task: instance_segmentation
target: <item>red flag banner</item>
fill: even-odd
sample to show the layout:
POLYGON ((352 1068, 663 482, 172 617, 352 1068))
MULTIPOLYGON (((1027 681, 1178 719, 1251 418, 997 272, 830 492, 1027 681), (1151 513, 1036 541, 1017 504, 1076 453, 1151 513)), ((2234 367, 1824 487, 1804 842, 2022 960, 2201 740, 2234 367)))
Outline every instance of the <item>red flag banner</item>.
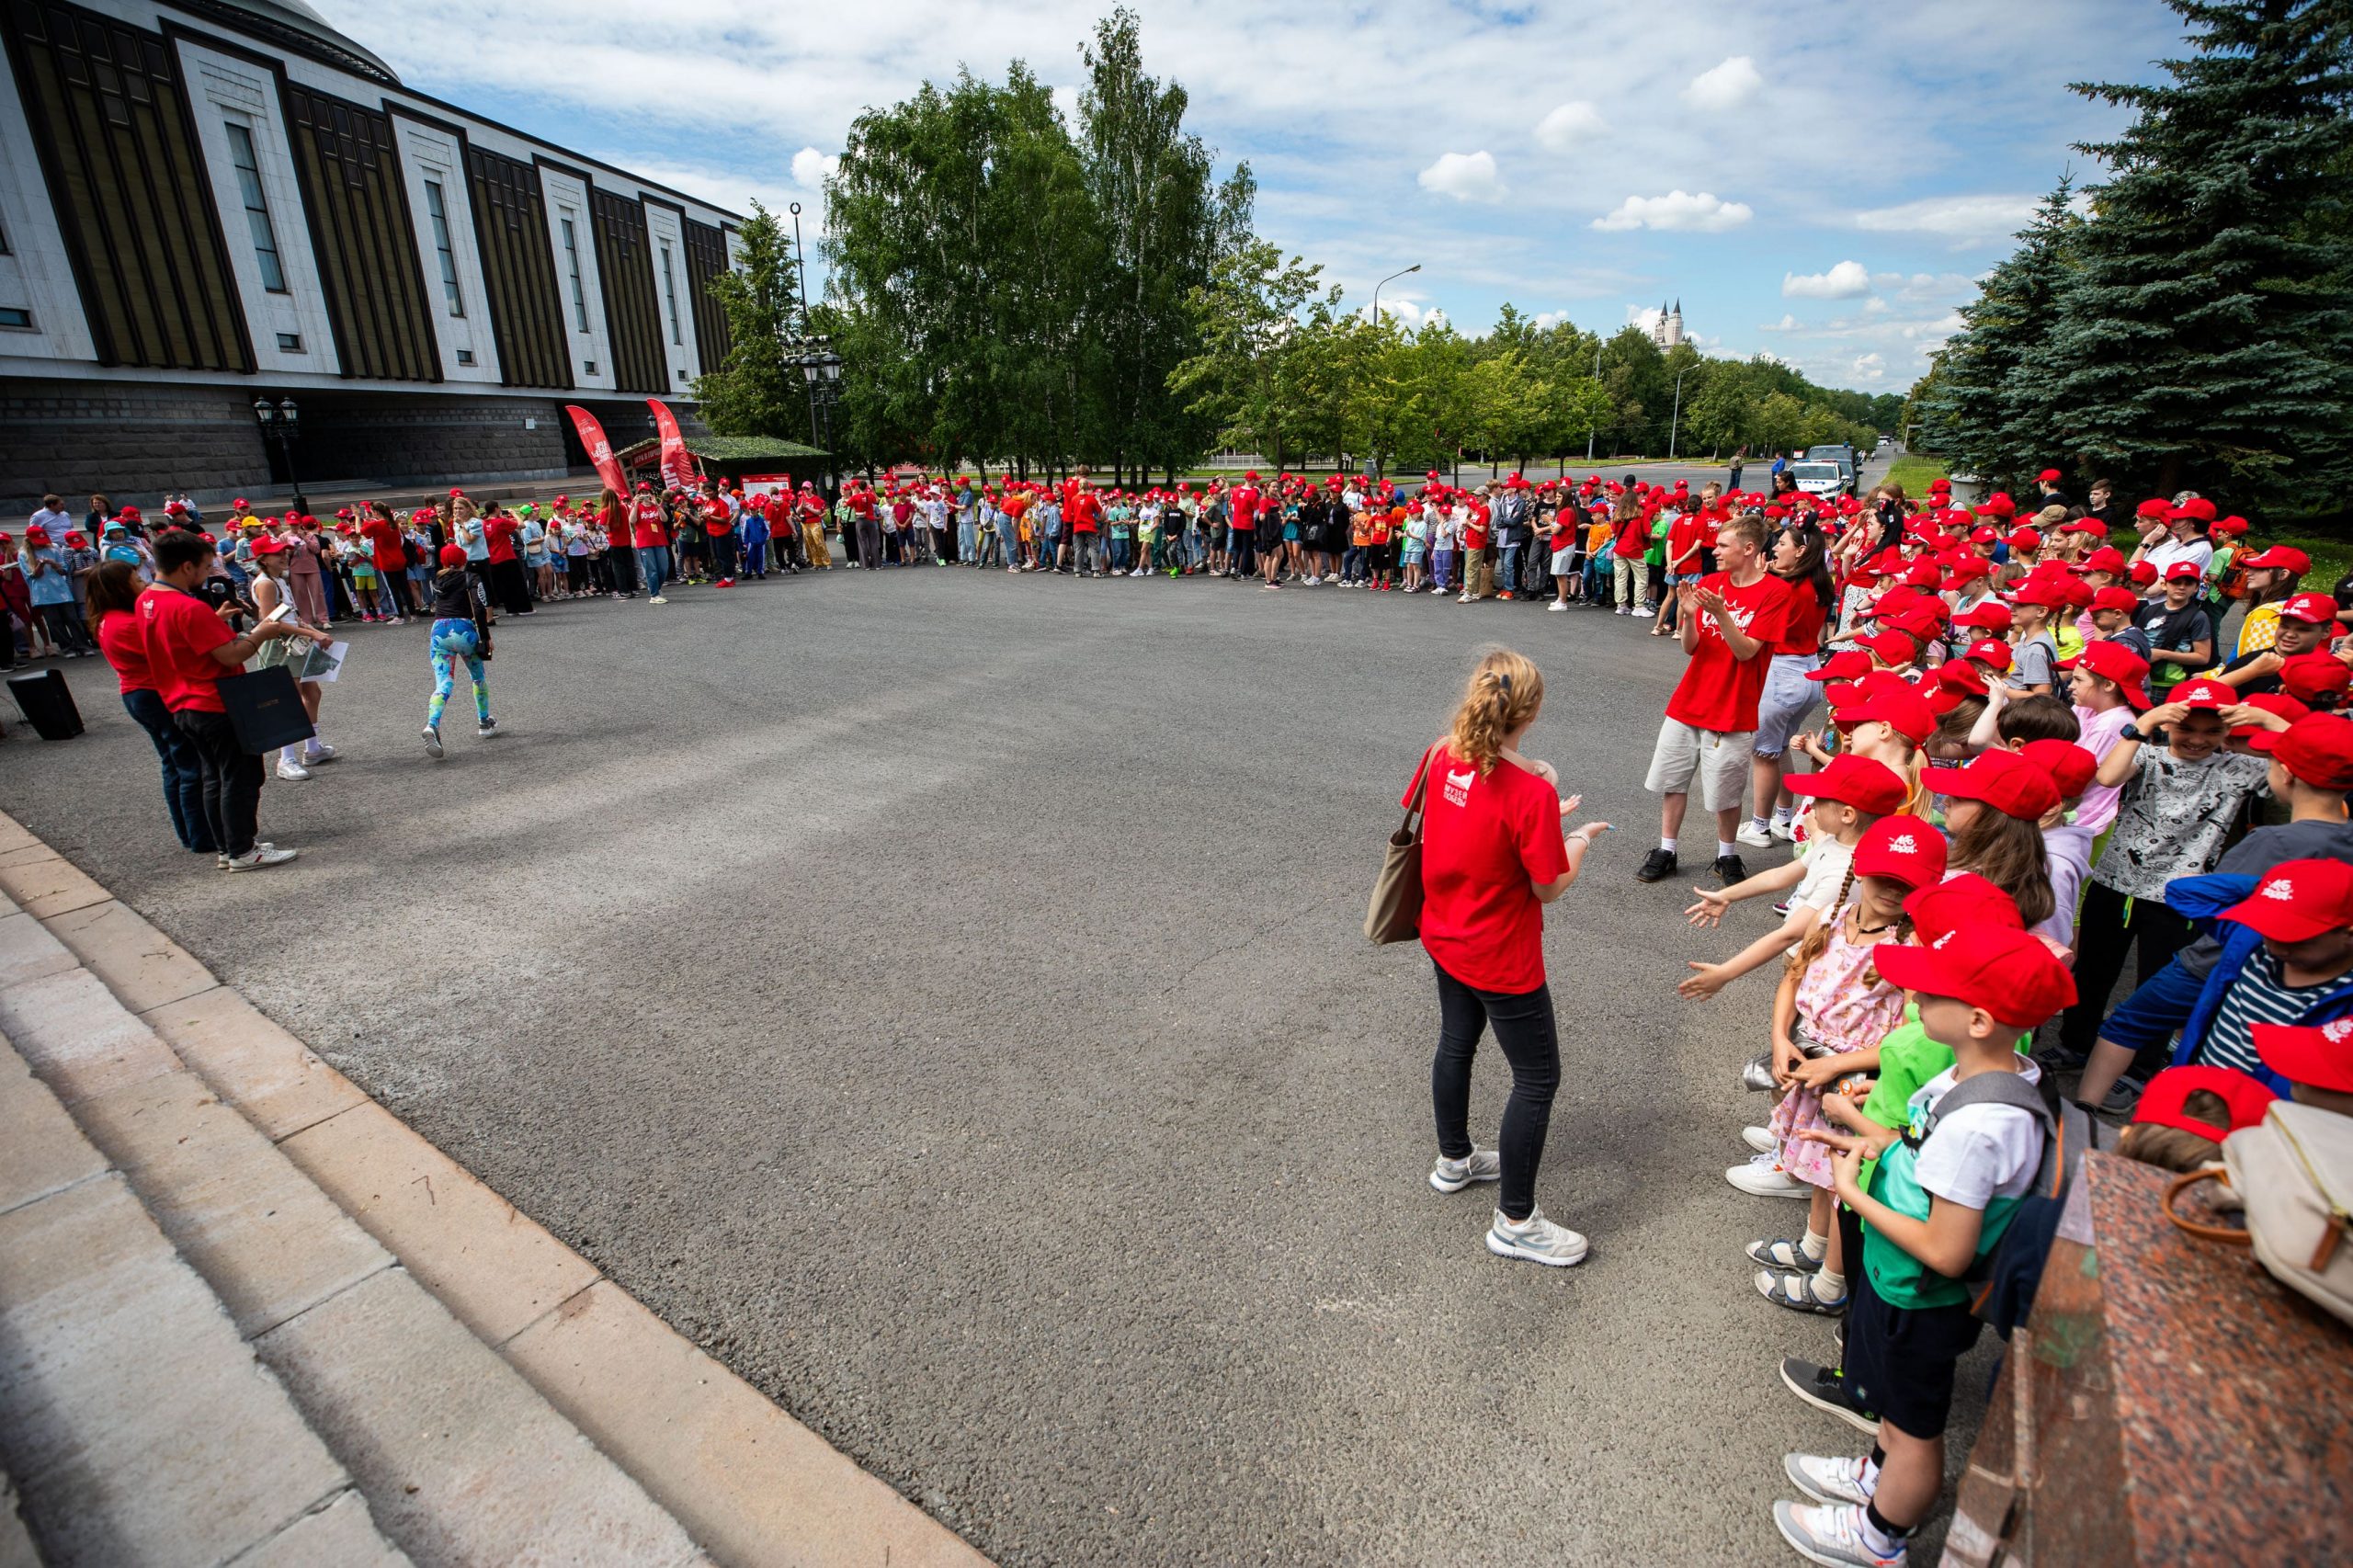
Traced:
POLYGON ((680 428, 673 414, 660 400, 648 398, 655 420, 660 438, 660 469, 666 484, 690 490, 696 483, 696 463, 687 449, 680 428))
POLYGON ((629 493, 629 487, 622 470, 598 421, 585 409, 576 405, 564 405, 564 411, 571 418, 583 447, 605 485, 625 498, 629 493))

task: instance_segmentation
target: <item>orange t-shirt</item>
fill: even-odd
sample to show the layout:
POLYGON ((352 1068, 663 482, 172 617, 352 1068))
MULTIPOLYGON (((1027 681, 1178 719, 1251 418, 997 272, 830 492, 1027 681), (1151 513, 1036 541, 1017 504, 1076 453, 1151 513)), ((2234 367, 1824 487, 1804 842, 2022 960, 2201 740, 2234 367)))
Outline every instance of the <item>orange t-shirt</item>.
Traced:
POLYGON ((1370 535, 1370 524, 1365 513, 1359 512, 1352 514, 1350 527, 1350 546, 1360 548, 1368 546, 1372 542, 1370 535))

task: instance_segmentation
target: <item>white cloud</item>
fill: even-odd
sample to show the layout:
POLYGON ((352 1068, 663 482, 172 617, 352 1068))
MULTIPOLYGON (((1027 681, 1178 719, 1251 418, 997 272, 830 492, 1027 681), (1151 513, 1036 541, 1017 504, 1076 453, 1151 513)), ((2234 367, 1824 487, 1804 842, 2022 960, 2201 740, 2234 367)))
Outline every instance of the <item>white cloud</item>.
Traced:
POLYGON ((1884 357, 1876 351, 1857 357, 1852 362, 1852 373, 1859 379, 1866 381, 1878 381, 1883 378, 1885 367, 1884 357))
POLYGON ((1868 299, 1862 308, 1867 314, 1876 315, 1887 312, 1890 308, 1886 301, 1881 297, 1874 295, 1868 299))
POLYGON ((1751 99, 1763 87, 1763 79, 1751 56, 1733 56, 1691 79, 1682 95, 1686 100, 1700 109, 1720 112, 1736 108, 1751 99))
POLYGON ((1539 312, 1530 318, 1532 324, 1540 331, 1548 330, 1554 326, 1571 321, 1570 312, 1563 311, 1550 311, 1539 312))
POLYGON ((2040 201, 2035 196, 1989 194, 1927 198, 1893 206, 1859 211, 1852 216, 1853 226, 1866 231, 1918 233, 1944 238, 1959 247, 2004 242, 2027 223, 2040 201))
POLYGON ((1778 323, 1760 324, 1757 330, 1764 332, 1789 332, 1800 330, 1801 324, 1793 314, 1785 313, 1778 323))
POLYGON ((1468 154, 1448 153, 1441 155, 1430 165, 1418 173, 1417 180, 1422 188, 1465 201, 1491 202, 1500 200, 1506 193, 1492 154, 1484 150, 1468 154))
POLYGON ((1857 298, 1869 293, 1871 288, 1870 275, 1859 262, 1843 259, 1826 272, 1806 275, 1785 273, 1780 291, 1783 297, 1828 300, 1857 298))
POLYGON ((1592 222, 1594 230, 1619 231, 1643 229, 1721 233, 1748 222, 1754 210, 1745 203, 1723 200, 1710 192, 1689 194, 1678 188, 1658 198, 1630 196, 1610 212, 1592 222))
POLYGON ((840 161, 838 156, 821 153, 815 147, 803 147, 790 159, 790 171, 794 183, 808 192, 821 190, 824 180, 837 170, 840 161))
POLYGON ((1552 110, 1536 127, 1535 137, 1541 145, 1554 152, 1566 152, 1607 131, 1607 126, 1597 109, 1592 103, 1581 99, 1563 103, 1552 110))

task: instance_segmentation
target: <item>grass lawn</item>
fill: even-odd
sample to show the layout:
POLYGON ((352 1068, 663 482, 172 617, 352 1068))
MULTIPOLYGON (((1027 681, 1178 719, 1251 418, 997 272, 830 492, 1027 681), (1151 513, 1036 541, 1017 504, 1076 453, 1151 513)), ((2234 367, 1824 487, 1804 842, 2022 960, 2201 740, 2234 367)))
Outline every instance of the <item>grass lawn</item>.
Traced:
POLYGON ((2311 568, 2302 578, 2302 588, 2326 593, 2332 591, 2338 581, 2353 571, 2353 540, 2342 536, 2308 535, 2282 537, 2256 536, 2263 545, 2279 544, 2303 551, 2311 557, 2311 568))
POLYGON ((1883 482, 1901 485, 1907 496, 1917 497, 1925 496, 1931 483, 1938 479, 1949 477, 1949 467, 1942 460, 1914 454, 1906 454, 1898 458, 1892 463, 1883 482))

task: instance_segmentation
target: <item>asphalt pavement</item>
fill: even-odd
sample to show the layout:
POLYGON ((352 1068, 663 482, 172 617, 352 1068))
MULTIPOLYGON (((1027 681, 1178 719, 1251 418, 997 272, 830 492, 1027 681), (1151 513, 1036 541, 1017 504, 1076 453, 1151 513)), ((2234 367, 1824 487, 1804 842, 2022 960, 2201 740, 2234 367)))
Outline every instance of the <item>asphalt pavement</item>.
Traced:
MULTIPOLYGON (((1274 592, 1208 579, 1072 581, 925 568, 678 590, 671 604, 563 604, 500 626, 491 679, 504 737, 477 743, 453 707, 444 764, 417 742, 428 682, 421 627, 358 628, 322 730, 345 754, 308 783, 267 786, 264 835, 303 851, 287 869, 232 877, 172 845, 148 748, 96 660, 67 666, 89 733, 47 744, 13 722, 0 751, 0 801, 431 1139, 858 1461, 1006 1563, 1773 1562, 1786 1554, 1769 1521, 1784 1450, 1858 1451, 1859 1437, 1780 1389, 1779 1357, 1831 1358, 1831 1326, 1758 1299, 1743 1244, 1800 1225, 1802 1205, 1743 1196, 1722 1178, 1765 1106, 1734 1075, 1763 1040, 1769 975, 1694 1006, 1672 993, 1688 960, 1731 953, 1772 918, 1758 906, 1719 933, 1685 926, 1686 884, 1631 881, 1656 819, 1640 781, 1678 654, 1626 617, 1325 588, 1274 592), (1396 799, 1483 646, 1525 651, 1550 682, 1529 747, 1613 824, 1546 925, 1566 1067, 1538 1193, 1545 1212, 1593 1237, 1590 1260, 1567 1272, 1495 1259, 1481 1245, 1493 1189, 1429 1190, 1433 979, 1416 947, 1370 948, 1358 927, 1396 799)), ((1490 1046, 1474 1080, 1473 1132, 1492 1139, 1508 1076, 1490 1046)), ((1984 1349, 1962 1374, 1965 1433, 1991 1368, 1984 1349)), ((1695 824, 1684 862, 1704 868, 1712 851, 1695 824)))

